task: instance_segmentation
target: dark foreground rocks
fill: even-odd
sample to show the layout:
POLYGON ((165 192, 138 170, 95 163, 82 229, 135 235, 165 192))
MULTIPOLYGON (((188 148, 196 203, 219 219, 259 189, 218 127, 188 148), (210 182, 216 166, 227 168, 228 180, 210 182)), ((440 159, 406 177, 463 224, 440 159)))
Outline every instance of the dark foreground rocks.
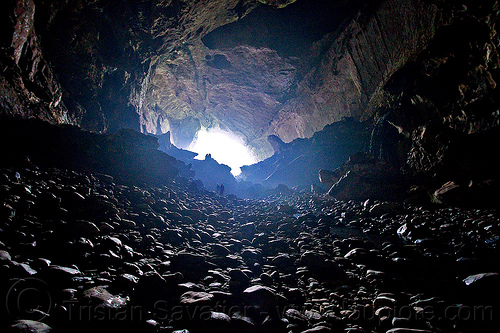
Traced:
POLYGON ((292 194, 277 194, 262 200, 241 200, 233 196, 223 197, 207 191, 183 189, 175 186, 150 186, 124 185, 102 174, 32 167, 0 168, 0 330, 11 332, 281 332, 494 332, 498 331, 500 224, 496 210, 467 210, 455 208, 426 209, 409 205, 378 201, 355 202, 292 194))
POLYGON ((0 117, 0 149, 1 153, 0 166, 6 166, 31 167, 35 165, 47 168, 54 167, 58 168, 92 172, 96 174, 108 174, 107 181, 115 179, 121 183, 136 184, 154 184, 158 185, 170 183, 178 174, 183 175, 188 168, 181 162, 163 152, 158 150, 159 144, 157 139, 129 129, 123 129, 113 134, 103 135, 86 131, 72 125, 53 125, 36 119, 24 120, 6 117, 0 117))

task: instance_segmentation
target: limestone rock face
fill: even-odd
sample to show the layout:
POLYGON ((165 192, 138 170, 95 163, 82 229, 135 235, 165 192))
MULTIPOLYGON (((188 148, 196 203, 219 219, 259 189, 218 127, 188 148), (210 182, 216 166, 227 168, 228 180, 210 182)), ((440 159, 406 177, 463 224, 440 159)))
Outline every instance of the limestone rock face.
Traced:
POLYGON ((63 91, 43 53, 35 25, 35 4, 33 0, 21 0, 17 1, 3 1, 0 5, 1 34, 0 39, 0 64, 2 68, 0 74, 0 115, 18 115, 24 117, 37 117, 48 121, 60 123, 75 123, 75 118, 68 113, 62 101, 63 91))
POLYGON ((172 142, 184 149, 201 128, 219 127, 241 137, 261 160, 275 153, 267 138, 272 135, 286 143, 311 136, 328 125, 347 117, 357 120, 380 119, 388 109, 397 109, 402 104, 400 119, 387 119, 411 140, 410 164, 429 171, 429 166, 418 166, 439 153, 420 147, 418 136, 432 123, 471 132, 498 125, 497 71, 498 57, 496 34, 498 11, 495 2, 412 0, 407 1, 387 0, 372 1, 274 0, 152 1, 11 0, 0 3, 1 22, 0 47, 0 114, 42 119, 55 123, 70 123, 97 132, 113 132, 125 127, 153 134, 171 133, 172 142))
POLYGON ((188 145, 199 128, 218 126, 240 135, 251 145, 259 157, 269 157, 273 152, 266 138, 270 135, 276 135, 286 142, 310 136, 324 127, 346 116, 364 120, 372 115, 373 108, 382 97, 382 88, 390 76, 426 45, 432 36, 436 23, 437 7, 418 1, 386 1, 378 6, 362 9, 339 1, 334 9, 317 1, 307 5, 300 1, 279 10, 259 7, 239 21, 222 27, 180 48, 159 60, 149 72, 150 78, 146 94, 139 110, 144 131, 157 132, 171 131, 174 142, 181 147, 188 145), (279 24, 284 15, 291 20, 298 11, 305 12, 304 16, 314 11, 313 5, 337 15, 337 22, 332 22, 320 17, 330 28, 312 29, 317 35, 301 41, 295 50, 276 39, 283 37, 287 43, 293 44, 293 40, 287 41, 285 36, 259 37, 273 28, 258 18, 264 17, 279 24), (184 133, 180 133, 178 127, 184 127, 184 133))

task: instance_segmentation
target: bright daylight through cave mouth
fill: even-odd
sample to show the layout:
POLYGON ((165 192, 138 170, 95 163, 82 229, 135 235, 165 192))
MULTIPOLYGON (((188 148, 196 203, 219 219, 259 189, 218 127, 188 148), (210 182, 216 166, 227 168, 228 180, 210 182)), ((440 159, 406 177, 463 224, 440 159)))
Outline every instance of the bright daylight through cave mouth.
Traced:
POLYGON ((242 139, 229 132, 218 129, 209 129, 211 130, 202 129, 197 134, 197 136, 188 149, 198 154, 196 158, 202 160, 205 158, 206 154, 211 154, 212 158, 218 162, 226 165, 231 168, 231 172, 234 176, 238 176, 241 172, 240 166, 255 164, 256 159, 250 150, 244 143, 242 139))

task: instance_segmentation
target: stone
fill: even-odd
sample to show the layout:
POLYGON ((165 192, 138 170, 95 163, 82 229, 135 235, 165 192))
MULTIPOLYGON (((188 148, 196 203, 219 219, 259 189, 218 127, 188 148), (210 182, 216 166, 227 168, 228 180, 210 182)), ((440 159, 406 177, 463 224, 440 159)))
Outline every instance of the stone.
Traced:
POLYGON ((373 305, 375 309, 386 306, 390 307, 394 307, 395 304, 396 306, 396 300, 392 298, 385 296, 377 296, 377 298, 373 301, 373 305))
POLYGON ((231 281, 236 282, 243 285, 247 285, 250 283, 250 279, 248 275, 240 269, 230 269, 229 272, 229 276, 231 277, 231 281))
POLYGON ((252 318, 245 316, 241 315, 240 313, 236 312, 231 316, 231 320, 230 327, 236 331, 237 332, 242 332, 246 333, 255 332, 256 328, 256 324, 252 318))
POLYGON ((216 332, 222 331, 228 328, 230 324, 231 320, 231 317, 225 313, 212 311, 210 315, 210 318, 207 323, 209 331, 216 332))
POLYGON ((116 277, 115 283, 119 289, 123 288, 124 289, 130 291, 137 286, 138 282, 139 282, 139 278, 131 274, 126 273, 124 274, 120 274, 120 275, 116 277))
POLYGON ((285 313, 285 317, 292 323, 298 323, 303 325, 307 325, 307 317, 299 311, 295 309, 287 309, 285 313))
POLYGON ((246 288, 243 292, 242 295, 245 304, 256 306, 263 309, 268 310, 274 308, 278 303, 278 299, 275 290, 269 287, 264 286, 260 285, 257 285, 246 288))
POLYGON ((210 304, 213 298, 213 295, 209 293, 204 292, 188 291, 181 295, 180 299, 180 303, 182 304, 189 305, 203 305, 210 304))
POLYGON ((87 299, 96 306, 100 306, 108 308, 116 309, 125 307, 127 303, 126 299, 119 296, 113 295, 106 290, 104 286, 98 286, 90 288, 84 291, 83 294, 84 299, 87 299))
POLYGON ((49 326, 41 322, 29 320, 18 320, 15 324, 11 325, 9 329, 9 332, 16 333, 47 333, 51 331, 53 329, 49 326))
POLYGON ((370 214, 372 214, 376 216, 381 216, 379 215, 394 213, 398 208, 398 207, 395 203, 391 202, 385 202, 381 203, 378 203, 373 205, 369 210, 370 214))
POLYGON ((283 253, 273 258, 272 257, 271 263, 279 268, 279 269, 284 271, 289 270, 293 270, 294 268, 294 263, 296 259, 288 254, 283 253))
POLYGON ((301 263, 309 268, 313 273, 322 277, 337 280, 342 280, 346 278, 346 275, 343 269, 334 261, 330 259, 324 254, 313 251, 306 251, 301 255, 300 259, 301 263))
POLYGON ((500 296, 500 292, 498 288, 500 281, 500 274, 495 272, 490 272, 486 273, 482 273, 471 275, 462 280, 465 285, 465 291, 467 296, 474 302, 482 303, 493 304, 497 303, 500 296))
POLYGON ((135 228, 136 226, 136 222, 135 222, 131 220, 125 219, 121 219, 120 223, 125 227, 128 228, 135 228))
POLYGON ((465 285, 473 287, 476 286, 483 284, 493 283, 497 283, 500 279, 500 274, 495 272, 492 273, 482 273, 468 276, 462 281, 466 284, 465 285))
POLYGON ((7 263, 12 261, 10 260, 12 260, 10 255, 9 252, 8 252, 4 250, 0 250, 0 263, 7 263))
POLYGON ((279 205, 278 208, 278 212, 281 212, 287 214, 292 214, 296 211, 295 210, 292 206, 288 205, 279 205))
POLYGON ((389 330, 385 333, 432 333, 432 331, 420 329, 402 328, 394 328, 389 330))
POLYGON ((230 254, 231 252, 226 246, 219 244, 213 244, 211 247, 213 252, 217 255, 222 256, 226 256, 230 254))
POLYGON ((329 188, 331 188, 339 179, 341 175, 333 171, 321 169, 320 171, 319 169, 319 178, 320 182, 329 188))
POLYGON ((315 327, 303 331, 300 333, 323 333, 332 332, 332 329, 326 326, 323 326, 319 325, 315 327))
POLYGON ((82 274, 79 269, 72 267, 68 267, 56 265, 51 265, 49 268, 49 274, 54 278, 69 279, 73 277, 82 275, 82 274))
POLYGON ((412 322, 409 318, 401 317, 396 317, 392 318, 392 326, 395 328, 411 328, 412 322))
POLYGON ((30 264, 24 263, 19 263, 15 261, 11 261, 11 263, 16 273, 22 276, 31 276, 37 274, 38 272, 29 265, 30 264))
POLYGON ((70 224, 71 231, 76 235, 85 237, 89 237, 96 236, 100 234, 100 230, 95 223, 88 221, 80 220, 76 220, 78 221, 74 221, 74 223, 70 224))

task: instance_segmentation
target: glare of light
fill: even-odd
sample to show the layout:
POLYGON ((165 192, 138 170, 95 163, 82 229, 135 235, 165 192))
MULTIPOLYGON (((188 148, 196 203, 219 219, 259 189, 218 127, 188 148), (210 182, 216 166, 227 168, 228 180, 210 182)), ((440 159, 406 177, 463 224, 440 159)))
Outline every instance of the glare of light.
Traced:
POLYGON ((225 164, 231 168, 231 173, 235 176, 239 175, 241 172, 240 166, 249 165, 256 163, 256 158, 239 137, 229 132, 218 129, 210 129, 209 131, 202 129, 197 134, 196 140, 192 142, 188 149, 198 154, 195 158, 203 160, 206 154, 211 154, 211 157, 221 164, 225 164))

